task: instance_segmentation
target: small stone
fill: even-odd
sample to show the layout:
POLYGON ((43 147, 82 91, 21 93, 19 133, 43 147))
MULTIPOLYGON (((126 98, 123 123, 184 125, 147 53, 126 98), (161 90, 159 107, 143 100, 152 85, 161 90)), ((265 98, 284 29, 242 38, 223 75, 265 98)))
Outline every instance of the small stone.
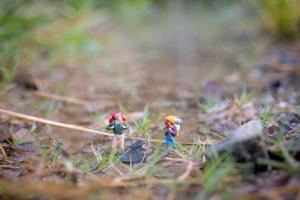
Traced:
POLYGON ((231 132, 232 131, 236 129, 236 125, 233 123, 219 123, 221 124, 216 124, 216 125, 212 127, 212 130, 217 133, 231 132))
POLYGON ((141 163, 147 161, 147 160, 150 155, 152 151, 152 149, 149 143, 145 141, 139 140, 138 140, 126 149, 124 154, 121 158, 120 161, 127 164, 134 164, 141 163))
POLYGON ((257 160, 260 158, 265 158, 266 156, 261 146, 260 139, 263 132, 263 127, 261 121, 257 120, 252 120, 233 131, 229 136, 219 143, 210 147, 207 152, 206 155, 207 158, 212 158, 216 154, 222 154, 228 151, 234 159, 238 162, 243 163, 247 162, 252 164, 255 172, 257 172, 263 169, 266 169, 266 166, 259 165, 257 160))
POLYGON ((254 121, 250 121, 232 132, 231 134, 222 141, 214 146, 212 147, 214 148, 218 151, 228 150, 229 148, 233 147, 238 144, 254 139, 255 139, 259 136, 262 135, 263 129, 262 123, 258 120, 252 120, 254 121))

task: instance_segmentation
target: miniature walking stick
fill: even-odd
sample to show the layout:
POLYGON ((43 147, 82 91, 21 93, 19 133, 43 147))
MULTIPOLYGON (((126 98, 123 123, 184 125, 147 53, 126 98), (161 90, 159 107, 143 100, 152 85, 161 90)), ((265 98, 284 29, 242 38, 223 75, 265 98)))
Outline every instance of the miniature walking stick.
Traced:
POLYGON ((182 125, 182 120, 176 116, 170 115, 165 118, 165 143, 168 148, 172 148, 175 149, 176 147, 176 142, 175 137, 179 134, 181 123, 182 125))
POLYGON ((106 127, 107 130, 113 130, 114 135, 112 143, 112 147, 113 151, 117 151, 118 147, 118 146, 122 149, 120 150, 124 150, 124 130, 128 129, 129 128, 127 124, 126 125, 127 118, 120 112, 112 112, 110 117, 109 119, 109 123, 106 127))

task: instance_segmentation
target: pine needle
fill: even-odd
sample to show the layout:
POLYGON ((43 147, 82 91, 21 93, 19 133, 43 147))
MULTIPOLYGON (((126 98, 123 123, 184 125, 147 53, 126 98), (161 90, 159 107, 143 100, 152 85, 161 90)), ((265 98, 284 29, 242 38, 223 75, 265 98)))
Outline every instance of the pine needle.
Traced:
POLYGON ((8 159, 7 155, 1 143, 0 146, 0 150, 4 160, 5 161, 9 160, 8 159))
POLYGON ((71 97, 67 97, 59 95, 47 93, 42 91, 37 91, 32 93, 36 96, 39 97, 50 99, 57 101, 59 101, 67 103, 74 104, 82 106, 86 106, 90 103, 88 101, 77 98, 71 97))

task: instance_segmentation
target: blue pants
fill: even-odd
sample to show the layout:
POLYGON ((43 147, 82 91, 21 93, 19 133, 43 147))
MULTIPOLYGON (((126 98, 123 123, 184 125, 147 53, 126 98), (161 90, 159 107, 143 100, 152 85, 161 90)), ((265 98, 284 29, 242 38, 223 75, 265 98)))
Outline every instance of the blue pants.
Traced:
POLYGON ((165 135, 165 143, 168 149, 169 148, 174 148, 175 150, 176 146, 176 141, 174 137, 173 136, 165 135))

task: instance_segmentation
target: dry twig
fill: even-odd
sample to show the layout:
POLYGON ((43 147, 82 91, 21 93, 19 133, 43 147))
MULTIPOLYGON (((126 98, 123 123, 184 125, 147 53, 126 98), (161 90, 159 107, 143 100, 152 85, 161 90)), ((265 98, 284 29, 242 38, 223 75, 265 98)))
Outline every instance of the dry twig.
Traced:
POLYGON ((116 167, 114 163, 110 163, 111 168, 115 170, 120 176, 124 176, 125 174, 116 167))
POLYGON ((176 179, 179 181, 182 181, 186 179, 186 177, 187 179, 189 175, 193 168, 193 162, 191 161, 189 161, 185 172, 180 176, 176 179))
POLYGON ((5 161, 9 160, 8 159, 7 155, 1 143, 0 146, 0 150, 4 160, 5 161))
POLYGON ((100 164, 100 163, 102 159, 101 153, 100 153, 94 148, 92 140, 91 141, 91 148, 94 154, 97 159, 98 164, 100 164))
POLYGON ((74 104, 82 106, 86 106, 90 103, 88 101, 77 98, 72 97, 68 97, 54 94, 47 93, 42 91, 36 91, 32 93, 34 94, 32 95, 39 97, 50 99, 57 101, 59 101, 67 103, 74 104))
MULTIPOLYGON (((109 133, 101 131, 91 129, 83 127, 77 125, 67 124, 50 120, 49 120, 42 118, 24 114, 11 111, 3 109, 0 108, 0 113, 6 114, 11 116, 41 123, 64 128, 70 129, 78 131, 93 133, 100 135, 108 136, 110 137, 114 137, 114 134, 109 133)), ((163 140, 155 139, 142 138, 138 137, 133 137, 125 136, 125 138, 133 140, 144 140, 156 143, 164 143, 164 141, 163 140)), ((198 145, 210 145, 210 143, 195 143, 179 142, 183 145, 193 145, 191 144, 198 145)))

